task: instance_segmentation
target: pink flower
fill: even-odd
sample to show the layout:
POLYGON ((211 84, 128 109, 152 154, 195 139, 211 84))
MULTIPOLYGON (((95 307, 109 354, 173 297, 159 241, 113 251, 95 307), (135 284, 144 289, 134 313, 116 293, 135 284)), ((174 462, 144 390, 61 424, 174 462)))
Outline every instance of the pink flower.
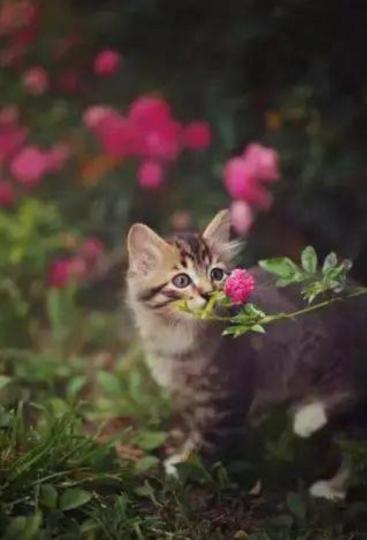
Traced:
POLYGON ((239 200, 232 202, 230 209, 232 225, 236 232, 240 234, 244 234, 248 232, 252 225, 254 220, 253 212, 251 208, 247 202, 239 200))
POLYGON ((102 51, 96 56, 94 66, 94 71, 97 75, 102 76, 106 76, 115 74, 119 68, 121 61, 121 55, 116 51, 111 49, 107 49, 102 51))
POLYGON ((72 258, 60 257, 51 263, 48 275, 48 283, 50 287, 61 288, 65 287, 73 280, 81 281, 86 276, 86 265, 83 259, 76 257, 72 258))
POLYGON ((94 264, 104 253, 104 246, 102 242, 98 238, 94 237, 90 237, 83 243, 81 247, 79 252, 81 256, 89 262, 94 264))
POLYGON ((35 66, 28 69, 23 75, 22 80, 23 84, 28 92, 33 95, 42 95, 48 90, 49 86, 49 77, 46 71, 43 67, 39 66, 35 66))
POLYGON ((10 168, 12 174, 18 182, 27 186, 28 187, 33 187, 39 183, 48 170, 48 158, 47 153, 34 146, 28 146, 21 150, 12 161, 10 168))
POLYGON ((210 127, 208 123, 203 121, 196 121, 190 123, 184 127, 183 136, 184 143, 186 147, 192 150, 201 150, 205 149, 210 145, 211 141, 211 131, 210 127))
POLYGON ((101 121, 105 120, 111 116, 119 114, 113 110, 113 108, 106 105, 95 105, 90 107, 84 112, 83 117, 83 121, 87 128, 93 130, 97 128, 101 121))
POLYGON ((279 169, 279 153, 271 148, 267 148, 257 143, 252 143, 247 146, 244 152, 243 157, 247 163, 253 167, 255 176, 260 180, 265 181, 274 181, 278 180, 280 176, 279 169))
POLYGON ((230 275, 225 282, 224 291, 227 297, 229 297, 233 304, 242 304, 246 303, 255 288, 255 281, 253 277, 247 270, 238 268, 233 270, 230 275))
POLYGON ((11 158, 20 148, 25 141, 27 134, 27 130, 24 128, 13 126, 2 129, 0 127, 0 163, 6 160, 11 158))
POLYGON ((47 163, 47 172, 52 173, 56 173, 60 171, 64 166, 66 162, 70 156, 70 150, 68 145, 64 143, 57 143, 46 153, 47 163))
POLYGON ((105 152, 110 155, 118 158, 129 157, 140 154, 141 142, 141 133, 134 123, 116 113, 107 116, 98 122, 96 134, 100 141, 105 152))
POLYGON ((171 119, 171 109, 168 103, 164 100, 159 98, 147 96, 143 96, 136 99, 131 105, 129 111, 128 118, 133 121, 142 128, 150 130, 150 129, 159 127, 171 119))
POLYGON ((4 208, 9 208, 13 206, 15 200, 15 196, 14 191, 12 186, 9 182, 1 180, 0 181, 0 206, 4 208))
POLYGON ((253 165, 241 157, 236 157, 229 160, 226 164, 224 170, 224 179, 227 190, 232 197, 232 198, 242 200, 266 210, 272 205, 272 196, 259 182, 254 169, 253 165))
POLYGON ((162 165, 154 161, 149 161, 149 160, 142 163, 139 167, 137 175, 139 185, 144 188, 151 189, 157 189, 161 184, 163 180, 163 170, 162 165))
POLYGON ((144 155, 148 157, 169 160, 175 160, 178 156, 181 150, 182 134, 182 128, 180 124, 172 120, 168 120, 156 128, 145 132, 143 135, 143 147, 142 147, 144 155))

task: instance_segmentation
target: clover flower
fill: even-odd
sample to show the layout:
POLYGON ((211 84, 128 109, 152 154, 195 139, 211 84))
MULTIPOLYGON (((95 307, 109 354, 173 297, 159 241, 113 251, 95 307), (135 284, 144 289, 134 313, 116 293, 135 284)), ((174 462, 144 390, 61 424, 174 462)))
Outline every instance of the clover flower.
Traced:
POLYGON ((224 288, 224 292, 229 299, 235 304, 240 305, 246 303, 255 288, 255 281, 253 276, 245 269, 237 268, 231 272, 230 276, 226 280, 224 288))

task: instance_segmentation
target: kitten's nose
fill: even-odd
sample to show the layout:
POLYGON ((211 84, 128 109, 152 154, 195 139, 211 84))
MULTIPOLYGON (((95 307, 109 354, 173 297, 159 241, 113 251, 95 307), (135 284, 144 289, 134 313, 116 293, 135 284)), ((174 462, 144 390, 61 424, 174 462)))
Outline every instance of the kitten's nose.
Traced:
POLYGON ((199 292, 200 296, 206 300, 207 301, 209 301, 211 294, 211 292, 210 291, 204 292, 206 291, 199 290, 199 292))

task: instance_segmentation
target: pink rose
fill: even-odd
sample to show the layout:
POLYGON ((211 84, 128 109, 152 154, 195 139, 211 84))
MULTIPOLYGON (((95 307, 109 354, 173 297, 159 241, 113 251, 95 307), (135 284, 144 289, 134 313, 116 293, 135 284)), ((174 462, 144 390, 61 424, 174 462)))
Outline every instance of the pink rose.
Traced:
POLYGON ((169 160, 175 160, 181 151, 182 131, 181 125, 177 122, 170 120, 162 124, 158 127, 144 133, 143 140, 143 148, 144 154, 148 157, 169 160))
POLYGON ((162 165, 154 161, 148 161, 150 160, 144 162, 139 166, 137 176, 139 185, 144 188, 153 189, 157 189, 161 184, 163 180, 163 170, 162 165))
POLYGON ((253 164, 241 157, 236 157, 229 160, 226 164, 224 170, 224 179, 227 190, 232 198, 242 200, 266 210, 272 205, 272 195, 262 186, 257 177, 253 164))
POLYGON ((134 122, 142 128, 150 130, 159 127, 171 119, 171 109, 168 103, 164 99, 147 96, 143 96, 136 99, 131 105, 129 111, 128 118, 134 122))
POLYGON ((1 180, 0 181, 0 206, 4 208, 9 208, 13 206, 15 200, 15 196, 14 191, 12 186, 9 182, 1 180))
POLYGON ((141 144, 141 133, 134 123, 120 115, 116 114, 108 115, 98 123, 96 134, 100 141, 105 152, 110 155, 117 158, 130 157, 140 153, 141 144))
POLYGON ((33 95, 42 95, 48 90, 49 86, 49 77, 46 71, 43 67, 39 66, 34 66, 25 71, 22 77, 22 81, 24 86, 29 93, 33 95))
POLYGON ((15 179, 20 183, 30 187, 37 185, 48 170, 48 158, 47 153, 34 146, 29 146, 22 149, 13 160, 10 167, 11 172, 15 179))
POLYGON ((247 163, 253 167, 255 175, 259 180, 266 181, 274 181, 278 180, 280 176, 279 169, 279 153, 271 148, 267 148, 257 143, 252 143, 247 146, 244 152, 243 157, 247 163))
POLYGON ((102 51, 96 56, 94 66, 94 71, 97 75, 102 76, 106 76, 115 74, 118 70, 121 63, 121 55, 116 51, 111 49, 107 49, 102 51))
POLYGON ((211 131, 210 127, 208 123, 203 121, 196 121, 190 123, 184 127, 183 133, 183 137, 184 143, 186 147, 192 150, 202 150, 208 148, 211 142, 211 131))
POLYGON ((252 275, 248 271, 243 269, 237 268, 231 272, 230 276, 226 280, 224 288, 224 292, 229 299, 235 304, 240 305, 246 303, 255 288, 255 281, 252 275))
POLYGON ((17 105, 9 105, 11 106, 7 106, 0 109, 0 126, 8 127, 12 127, 16 126, 19 120, 20 113, 17 105))
POLYGON ((244 234, 248 232, 252 225, 254 220, 253 212, 249 204, 244 201, 238 200, 233 202, 232 203, 230 209, 232 225, 236 232, 240 234, 244 234))

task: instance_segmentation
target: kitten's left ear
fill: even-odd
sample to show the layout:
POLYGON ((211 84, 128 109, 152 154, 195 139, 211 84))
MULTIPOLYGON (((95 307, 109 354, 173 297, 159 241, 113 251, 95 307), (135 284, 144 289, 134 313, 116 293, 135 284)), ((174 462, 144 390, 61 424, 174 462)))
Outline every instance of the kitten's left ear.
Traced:
POLYGON ((241 250, 243 246, 243 242, 236 240, 230 240, 231 219, 230 210, 223 210, 218 213, 208 225, 203 233, 203 237, 209 244, 217 249, 223 259, 230 263, 231 263, 241 250))
POLYGON ((230 238, 231 219, 229 210, 223 210, 218 212, 211 222, 207 226, 203 234, 203 238, 213 245, 222 245, 229 242, 230 238))

